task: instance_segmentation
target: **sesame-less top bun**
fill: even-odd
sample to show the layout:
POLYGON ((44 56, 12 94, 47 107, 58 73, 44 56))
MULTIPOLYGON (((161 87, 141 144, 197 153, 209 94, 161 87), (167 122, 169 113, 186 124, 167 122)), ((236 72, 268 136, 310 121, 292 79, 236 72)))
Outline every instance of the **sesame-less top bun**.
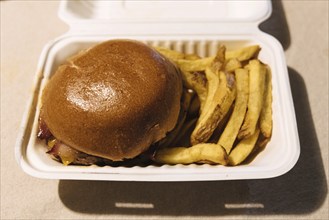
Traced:
POLYGON ((42 97, 41 117, 44 121, 55 138, 75 149, 91 155, 97 156, 117 161, 127 158, 133 158, 147 149, 153 143, 165 137, 166 133, 172 130, 176 124, 180 109, 180 101, 182 90, 182 82, 180 73, 172 63, 153 49, 140 42, 128 40, 111 40, 95 46, 74 56, 65 64, 60 66, 45 87, 42 97))

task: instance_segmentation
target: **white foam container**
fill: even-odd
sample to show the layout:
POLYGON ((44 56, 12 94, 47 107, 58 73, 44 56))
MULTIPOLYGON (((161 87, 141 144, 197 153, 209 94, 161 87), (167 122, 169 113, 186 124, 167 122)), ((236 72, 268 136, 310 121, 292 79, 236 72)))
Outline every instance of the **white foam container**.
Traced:
POLYGON ((276 177, 288 172, 297 162, 300 152, 300 147, 294 110, 287 69, 283 49, 279 42, 271 36, 259 30, 258 25, 271 15, 272 10, 270 1, 209 1, 147 1, 62 1, 59 10, 59 16, 71 26, 69 32, 50 42, 44 47, 37 67, 34 92, 31 96, 20 128, 15 151, 17 161, 25 172, 35 177, 53 179, 106 180, 141 181, 194 181, 248 179, 256 179, 276 177), (262 49, 258 58, 271 66, 273 74, 273 135, 271 140, 263 151, 249 164, 232 167, 217 165, 170 165, 141 167, 137 166, 131 167, 65 166, 51 159, 46 153, 45 143, 36 138, 37 133, 41 91, 58 66, 70 56, 81 50, 106 40, 120 38, 140 40, 151 45, 160 45, 167 46, 180 51, 190 52, 196 52, 202 56, 214 54, 218 44, 225 44, 229 50, 258 43, 262 49))

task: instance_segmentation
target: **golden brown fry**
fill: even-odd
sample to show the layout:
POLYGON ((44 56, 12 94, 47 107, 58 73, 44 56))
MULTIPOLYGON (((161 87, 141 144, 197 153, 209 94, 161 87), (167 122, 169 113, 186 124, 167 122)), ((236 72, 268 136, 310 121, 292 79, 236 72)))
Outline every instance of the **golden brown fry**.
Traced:
MULTIPOLYGON (((224 47, 220 47, 215 58, 213 60, 211 64, 212 65, 207 66, 205 70, 205 73, 207 81, 207 95, 204 106, 208 109, 209 107, 213 102, 214 97, 216 93, 219 89, 220 81, 220 71, 225 61, 225 52, 226 48, 224 47)), ((207 110, 202 110, 200 115, 200 119, 205 114, 207 110)), ((222 75, 224 82, 220 85, 224 86, 227 81, 223 74, 222 75)))
POLYGON ((260 119, 260 130, 264 137, 269 138, 271 137, 272 131, 272 79, 271 81, 272 76, 270 68, 267 65, 266 68, 266 77, 265 86, 264 101, 263 108, 261 112, 260 119))
POLYGON ((191 141, 192 145, 205 142, 209 139, 220 122, 228 112, 235 98, 236 90, 234 80, 234 76, 229 74, 226 76, 224 72, 220 72, 220 81, 219 86, 213 88, 215 92, 208 90, 208 94, 207 101, 208 101, 209 94, 210 92, 213 98, 210 102, 208 106, 206 106, 207 102, 204 108, 201 112, 198 122, 191 136, 191 141))
POLYGON ((245 47, 241 49, 231 51, 227 51, 225 55, 227 60, 234 58, 236 58, 240 61, 244 61, 249 60, 256 57, 258 54, 261 48, 260 49, 259 45, 253 45, 251 46, 245 47))
POLYGON ((155 153, 155 161, 160 163, 167 164, 188 164, 206 161, 212 163, 226 165, 227 163, 227 155, 225 150, 220 146, 215 144, 203 143, 205 144, 200 144, 192 146, 187 148, 183 147, 167 148, 161 149, 155 153))
POLYGON ((239 164, 243 162, 248 156, 252 151, 256 143, 260 132, 258 128, 257 128, 253 134, 249 137, 241 140, 235 148, 233 148, 233 149, 229 155, 229 164, 234 166, 239 164))
POLYGON ((164 47, 155 47, 156 50, 161 54, 167 58, 171 59, 171 60, 175 61, 179 59, 184 59, 185 55, 185 54, 180 52, 168 49, 164 47))
POLYGON ((198 55, 196 54, 195 54, 185 54, 185 55, 184 59, 189 60, 197 60, 202 58, 198 55))
POLYGON ((237 69, 242 67, 242 66, 241 62, 237 59, 236 58, 232 58, 232 59, 227 60, 225 64, 224 70, 227 72, 233 72, 237 69))
POLYGON ((188 72, 200 71, 204 71, 206 68, 206 67, 210 65, 214 59, 214 57, 207 57, 205 58, 194 60, 178 59, 176 62, 176 63, 181 70, 188 72))
POLYGON ((255 131, 262 108, 263 104, 264 90, 265 75, 266 71, 265 66, 260 63, 259 60, 251 60, 249 63, 249 93, 248 108, 245 119, 241 128, 238 135, 239 139, 245 138, 251 136, 255 131))
MULTIPOLYGON (((211 60, 212 62, 208 64, 205 68, 208 73, 208 77, 206 72, 206 79, 203 73, 199 71, 195 71, 187 70, 186 69, 182 63, 178 63, 183 60, 179 60, 177 61, 180 68, 181 68, 182 72, 183 79, 186 84, 187 87, 193 89, 197 94, 199 98, 200 102, 200 106, 201 112, 206 102, 206 99, 209 99, 208 103, 212 102, 207 94, 208 94, 209 88, 208 89, 206 88, 207 82, 208 81, 212 78, 216 81, 218 81, 218 76, 216 76, 217 72, 220 70, 223 65, 225 61, 225 47, 223 46, 221 47, 220 47, 217 53, 216 57, 211 60), (213 76, 212 72, 216 72, 214 78, 213 76)), ((196 69, 200 68, 197 66, 202 64, 198 63, 201 60, 194 60, 196 61, 191 61, 196 64, 195 65, 196 69)))
POLYGON ((216 128, 213 133, 209 140, 208 139, 207 143, 217 143, 219 140, 220 135, 221 135, 225 128, 232 114, 234 108, 234 104, 233 103, 230 107, 229 111, 226 113, 222 120, 221 120, 216 128))
POLYGON ((223 46, 220 46, 217 52, 215 57, 214 58, 212 63, 211 66, 212 67, 214 72, 218 71, 216 70, 221 70, 223 66, 225 63, 226 59, 225 55, 226 51, 226 47, 222 45, 223 46))
MULTIPOLYGON (((206 163, 226 164, 237 165, 243 162, 253 150, 256 142, 261 145, 265 145, 270 139, 272 128, 272 98, 271 75, 269 67, 266 73, 266 67, 257 60, 250 60, 258 55, 260 49, 259 45, 255 45, 232 51, 226 51, 224 46, 220 47, 215 57, 201 58, 195 54, 186 54, 163 48, 156 48, 160 53, 174 61, 181 70, 185 87, 195 91, 198 97, 198 102, 191 102, 188 111, 193 111, 195 116, 199 108, 200 115, 195 126, 195 119, 185 122, 180 123, 168 138, 163 146, 187 146, 192 143, 193 147, 177 147, 173 148, 163 147, 156 153, 155 160, 160 163, 175 164, 206 163), (226 124, 226 126, 219 139, 217 144, 207 143, 220 123, 226 124), (232 149, 234 143, 237 138, 241 139, 237 146, 232 149), (190 135, 190 143, 186 139, 183 144, 184 135, 190 135), (223 123, 225 115, 227 115, 228 122, 223 123), (230 74, 235 71, 236 83, 234 75, 230 74), (227 114, 230 108, 232 113, 227 114), (235 99, 236 98, 235 104, 232 105, 235 99), (261 133, 262 138, 258 138, 261 133), (229 159, 227 155, 230 151, 229 159), (245 65, 249 60, 249 64, 245 65), (244 69, 240 68, 244 65, 244 69)), ((218 136, 212 141, 217 142, 218 136)))
POLYGON ((248 70, 242 69, 237 69, 235 72, 236 81, 237 93, 234 109, 232 114, 218 142, 219 145, 223 146, 227 153, 229 153, 230 152, 236 138, 238 134, 240 128, 243 122, 246 112, 248 100, 249 87, 249 83, 248 70))
POLYGON ((182 76, 184 84, 187 88, 194 90, 196 92, 199 99, 201 108, 203 107, 203 105, 205 102, 207 94, 207 87, 206 89, 207 80, 203 72, 190 72, 182 70, 182 76))
POLYGON ((263 148, 269 143, 270 139, 271 138, 269 138, 262 136, 262 138, 257 141, 257 145, 259 148, 263 148))

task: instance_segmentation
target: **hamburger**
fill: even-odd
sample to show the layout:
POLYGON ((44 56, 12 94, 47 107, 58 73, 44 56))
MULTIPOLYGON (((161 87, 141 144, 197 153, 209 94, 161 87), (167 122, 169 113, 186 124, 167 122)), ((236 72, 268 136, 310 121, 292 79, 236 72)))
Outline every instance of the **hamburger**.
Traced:
POLYGON ((48 153, 65 164, 110 164, 114 162, 127 160, 138 157, 149 149, 153 145, 163 139, 169 132, 173 130, 179 118, 181 109, 182 81, 179 69, 169 60, 160 54, 154 49, 138 41, 126 40, 111 40, 99 44, 68 59, 66 63, 60 66, 47 83, 42 93, 38 137, 47 141, 48 153))

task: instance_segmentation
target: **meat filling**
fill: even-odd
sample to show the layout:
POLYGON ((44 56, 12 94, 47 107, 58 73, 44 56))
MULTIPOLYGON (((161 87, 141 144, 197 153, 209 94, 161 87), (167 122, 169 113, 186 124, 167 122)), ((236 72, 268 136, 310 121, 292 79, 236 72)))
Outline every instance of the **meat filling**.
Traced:
POLYGON ((121 166, 124 162, 124 165, 131 166, 138 164, 141 165, 148 163, 150 160, 152 154, 150 154, 147 152, 133 159, 122 161, 113 161, 108 159, 90 155, 74 149, 70 147, 54 137, 51 133, 46 124, 40 117, 39 120, 39 129, 37 137, 41 139, 46 141, 48 149, 47 153, 51 155, 54 159, 66 165, 92 165, 94 164, 100 166, 110 165, 113 166, 121 166))

